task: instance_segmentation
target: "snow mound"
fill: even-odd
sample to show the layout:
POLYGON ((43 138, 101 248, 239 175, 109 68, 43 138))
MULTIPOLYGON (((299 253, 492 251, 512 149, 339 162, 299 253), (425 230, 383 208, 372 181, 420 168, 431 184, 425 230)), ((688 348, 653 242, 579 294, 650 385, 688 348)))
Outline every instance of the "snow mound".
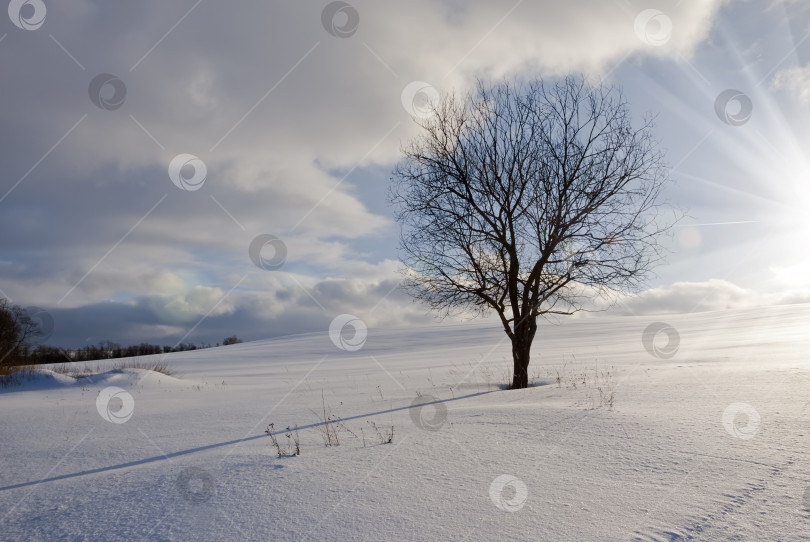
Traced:
POLYGON ((114 369, 95 374, 89 374, 76 377, 44 368, 17 375, 13 383, 4 388, 0 388, 0 392, 30 391, 56 389, 72 386, 91 387, 101 387, 114 386, 123 388, 136 387, 165 387, 166 385, 187 386, 188 384, 173 376, 147 369, 134 368, 114 369))
POLYGON ((75 378, 46 369, 33 371, 15 375, 13 382, 4 388, 0 388, 0 392, 45 390, 49 389, 58 388, 74 384, 76 380, 75 378))
POLYGON ((133 368, 126 368, 124 369, 115 369, 92 375, 79 380, 86 380, 91 383, 93 387, 104 386, 115 386, 124 388, 137 386, 144 387, 171 385, 186 385, 183 381, 175 377, 159 372, 147 369, 133 368))

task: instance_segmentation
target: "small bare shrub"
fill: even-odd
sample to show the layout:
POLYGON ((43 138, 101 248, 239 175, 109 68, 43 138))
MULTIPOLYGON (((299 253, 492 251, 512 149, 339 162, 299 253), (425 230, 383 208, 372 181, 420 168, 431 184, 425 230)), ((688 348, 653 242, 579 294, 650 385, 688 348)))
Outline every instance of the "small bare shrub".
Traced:
POLYGON ((599 394, 599 401, 598 406, 604 406, 611 410, 614 408, 615 396, 615 386, 613 380, 612 367, 600 370, 594 368, 594 384, 599 394))
POLYGON ((599 402, 601 406, 607 406, 609 410, 612 410, 614 406, 615 395, 614 391, 609 391, 605 390, 601 387, 597 387, 599 394, 599 402))
POLYGON ((326 405, 322 395, 322 412, 320 413, 314 410, 310 410, 316 417, 320 423, 315 427, 321 435, 325 446, 340 446, 340 432, 346 432, 357 438, 356 434, 346 427, 339 416, 334 415, 331 411, 331 408, 326 405))
POLYGON ((558 387, 573 390, 581 388, 587 391, 586 401, 589 401, 591 409, 606 407, 610 410, 614 409, 615 399, 615 385, 613 381, 614 367, 586 369, 576 372, 566 371, 567 362, 560 368, 556 367, 548 373, 554 378, 558 387))
POLYGON ((556 367, 554 369, 554 379, 556 383, 558 388, 562 387, 563 381, 567 374, 566 371, 567 362, 563 364, 562 368, 556 367))
POLYGON ((292 428, 286 426, 286 432, 284 436, 286 439, 286 445, 282 447, 275 435, 274 423, 270 423, 265 431, 269 436, 273 445, 274 446, 279 457, 288 457, 300 455, 300 441, 297 424, 292 428))
POLYGON ((381 444, 393 443, 394 433, 394 426, 392 425, 389 432, 387 427, 382 429, 374 422, 370 420, 367 420, 367 423, 373 428, 376 433, 381 444))

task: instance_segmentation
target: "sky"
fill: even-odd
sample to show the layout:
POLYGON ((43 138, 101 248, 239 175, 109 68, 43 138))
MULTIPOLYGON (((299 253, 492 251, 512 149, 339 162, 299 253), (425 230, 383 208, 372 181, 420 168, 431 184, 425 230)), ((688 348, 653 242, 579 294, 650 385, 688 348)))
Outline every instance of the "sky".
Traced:
POLYGON ((400 290, 399 229, 385 194, 402 146, 419 133, 415 120, 424 97, 471 90, 477 80, 552 78, 574 73, 623 88, 636 120, 648 113, 657 115, 655 132, 671 169, 666 201, 685 214, 670 243, 672 253, 642 293, 622 299, 610 313, 655 314, 810 301, 810 164, 805 151, 810 140, 810 5, 800 0, 577 1, 531 0, 496 2, 448 0, 320 2, 274 1, 228 3, 211 0, 77 1, 11 0, 0 31, 0 295, 34 311, 48 326, 43 342, 73 347, 106 340, 122 343, 214 343, 233 333, 246 340, 325 330, 338 315, 353 314, 370 328, 433 322, 434 317, 400 290))

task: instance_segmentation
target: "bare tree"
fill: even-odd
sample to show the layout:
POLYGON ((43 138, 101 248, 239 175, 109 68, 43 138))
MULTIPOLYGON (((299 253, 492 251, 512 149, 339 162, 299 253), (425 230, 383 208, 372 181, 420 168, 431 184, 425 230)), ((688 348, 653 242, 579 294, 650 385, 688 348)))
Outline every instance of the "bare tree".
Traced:
POLYGON ((31 340, 42 332, 39 325, 22 307, 10 303, 3 297, 0 301, 0 365, 12 366, 24 363, 29 351, 31 340))
POLYGON ((610 301, 617 292, 637 290, 661 256, 660 235, 671 226, 660 223, 661 191, 668 178, 649 117, 634 128, 627 103, 619 88, 589 85, 583 78, 569 77, 549 85, 540 80, 525 84, 503 83, 488 87, 480 82, 477 91, 461 99, 451 95, 434 104, 432 117, 417 121, 423 132, 403 148, 404 158, 395 168, 391 195, 402 229, 401 246, 408 269, 407 285, 414 296, 444 315, 457 311, 496 312, 512 344, 514 367, 513 388, 527 388, 530 353, 540 315, 565 315, 588 309, 584 301, 597 295, 610 301))

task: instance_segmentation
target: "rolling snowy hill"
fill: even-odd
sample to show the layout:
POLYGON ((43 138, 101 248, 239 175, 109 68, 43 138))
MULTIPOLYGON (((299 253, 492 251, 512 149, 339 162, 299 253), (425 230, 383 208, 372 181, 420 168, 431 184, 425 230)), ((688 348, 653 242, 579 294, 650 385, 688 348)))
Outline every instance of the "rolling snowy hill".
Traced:
POLYGON ((53 372, 0 391, 0 538, 7 540, 682 540, 805 540, 810 522, 810 464, 806 452, 810 431, 810 305, 793 305, 674 316, 570 319, 540 327, 529 372, 536 385, 526 390, 503 390, 509 376, 509 346, 502 331, 491 323, 397 329, 369 329, 367 340, 334 344, 326 332, 169 355, 166 361, 174 376, 138 369, 108 371, 78 380, 53 372), (284 428, 299 425, 301 456, 279 457, 264 429, 273 422, 281 446, 287 445, 284 428), (658 319, 678 332, 645 341, 642 334, 658 319), (325 447, 322 435, 327 428, 337 431, 340 446, 325 447), (341 422, 323 426, 324 411, 341 422))

